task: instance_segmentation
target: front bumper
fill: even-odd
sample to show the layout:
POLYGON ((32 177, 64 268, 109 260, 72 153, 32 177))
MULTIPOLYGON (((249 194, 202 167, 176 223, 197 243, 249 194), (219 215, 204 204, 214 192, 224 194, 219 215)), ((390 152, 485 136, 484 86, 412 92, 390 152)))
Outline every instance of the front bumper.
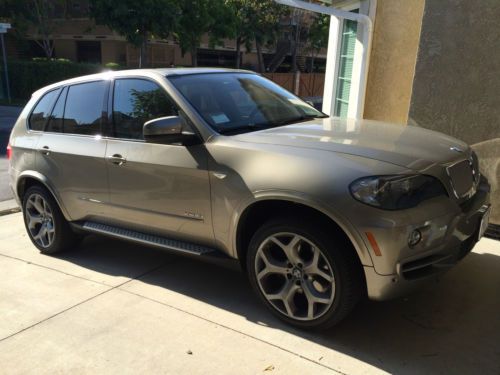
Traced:
POLYGON ((375 300, 384 300, 394 298, 408 293, 424 284, 436 279, 460 261, 473 249, 479 238, 480 224, 485 212, 489 206, 489 184, 484 177, 474 197, 460 207, 458 211, 422 222, 409 225, 404 229, 398 227, 401 236, 394 236, 394 230, 386 234, 382 228, 372 229, 376 237, 381 239, 382 256, 378 260, 378 266, 374 256, 374 267, 364 266, 365 277, 367 284, 368 296, 375 300), (424 237, 420 245, 413 248, 403 245, 402 241, 407 241, 407 234, 416 228, 421 228, 424 237), (392 264, 381 263, 383 257, 391 259, 392 264), (395 272, 379 272, 383 270, 391 269, 395 272), (392 243, 386 236, 392 237, 392 243))

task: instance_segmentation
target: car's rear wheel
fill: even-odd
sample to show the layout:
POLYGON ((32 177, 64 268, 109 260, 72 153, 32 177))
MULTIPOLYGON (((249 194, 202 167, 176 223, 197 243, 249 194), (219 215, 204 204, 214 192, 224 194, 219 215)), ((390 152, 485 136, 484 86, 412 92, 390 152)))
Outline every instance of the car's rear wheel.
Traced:
POLYGON ((26 229, 30 238, 33 243, 42 253, 51 254, 63 251, 68 249, 76 243, 78 237, 72 230, 69 224, 64 217, 55 200, 47 189, 38 185, 30 187, 23 196, 23 214, 26 229))
POLYGON ((338 240, 319 226, 288 218, 270 220, 256 232, 251 240, 247 257, 247 267, 251 283, 254 289, 270 310, 278 317, 286 322, 299 327, 324 329, 335 325, 349 313, 362 296, 362 280, 359 263, 352 247, 343 239, 338 240))

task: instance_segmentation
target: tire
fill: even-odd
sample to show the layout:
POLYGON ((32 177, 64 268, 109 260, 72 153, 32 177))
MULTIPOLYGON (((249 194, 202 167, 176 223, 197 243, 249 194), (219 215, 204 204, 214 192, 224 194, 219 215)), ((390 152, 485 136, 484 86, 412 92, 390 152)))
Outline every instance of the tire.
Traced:
POLYGON ((267 222, 258 229, 251 239, 246 259, 249 278, 254 291, 273 314, 283 321, 298 328, 323 330, 334 326, 347 316, 364 295, 365 287, 361 264, 353 247, 349 240, 343 236, 337 236, 311 221, 306 222, 293 218, 276 218, 267 222))
POLYGON ((39 185, 35 185, 28 188, 23 197, 23 205, 22 203, 24 221, 26 230, 33 244, 44 254, 55 254, 72 248, 76 243, 79 238, 72 230, 68 222, 64 217, 57 203, 51 194, 46 188, 39 185))

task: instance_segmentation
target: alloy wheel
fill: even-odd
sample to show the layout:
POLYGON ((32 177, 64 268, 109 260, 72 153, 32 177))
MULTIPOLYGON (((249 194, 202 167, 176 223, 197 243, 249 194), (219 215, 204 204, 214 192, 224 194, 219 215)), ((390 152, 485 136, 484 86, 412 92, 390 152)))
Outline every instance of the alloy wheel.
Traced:
POLYGON ((258 285, 263 295, 276 310, 292 319, 307 321, 317 319, 326 313, 333 303, 335 295, 335 280, 332 268, 323 251, 306 238, 294 233, 278 233, 267 237, 260 245, 255 256, 255 272, 258 285))
POLYGON ((47 201, 39 194, 32 194, 26 202, 25 213, 28 229, 33 240, 40 246, 44 248, 47 248, 51 246, 54 240, 55 234, 55 225, 52 211, 47 201))

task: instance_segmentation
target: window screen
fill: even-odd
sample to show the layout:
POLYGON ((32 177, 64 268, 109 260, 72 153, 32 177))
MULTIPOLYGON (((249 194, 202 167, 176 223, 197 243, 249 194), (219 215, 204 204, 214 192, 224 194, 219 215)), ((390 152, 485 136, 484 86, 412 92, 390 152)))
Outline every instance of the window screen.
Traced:
MULTIPOLYGON (((348 20, 344 20, 343 24, 339 65, 335 103, 335 115, 344 118, 348 116, 349 101, 351 89, 356 44, 358 23, 356 21, 348 20)), ((359 9, 352 12, 358 13, 359 9)))

